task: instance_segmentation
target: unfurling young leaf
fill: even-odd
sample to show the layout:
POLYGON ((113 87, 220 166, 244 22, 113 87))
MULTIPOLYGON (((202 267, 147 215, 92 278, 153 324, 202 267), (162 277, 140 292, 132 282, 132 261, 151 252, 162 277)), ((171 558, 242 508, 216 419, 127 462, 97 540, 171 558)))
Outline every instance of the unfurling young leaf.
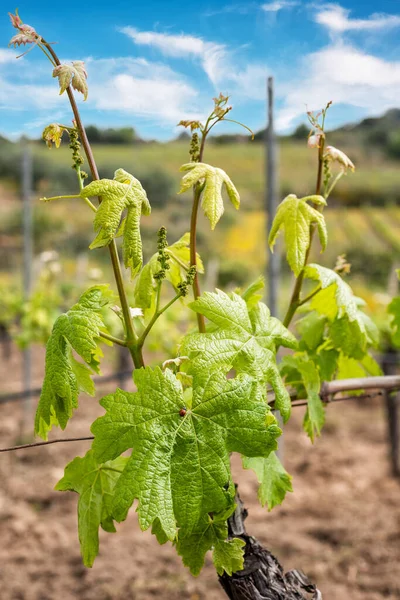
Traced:
POLYGON ((318 229, 322 250, 325 250, 327 242, 327 230, 324 217, 320 212, 308 204, 308 202, 322 206, 326 205, 325 199, 321 196, 316 195, 299 198, 294 194, 290 194, 279 204, 272 226, 269 237, 269 245, 272 250, 277 238, 280 228, 284 229, 288 263, 296 276, 301 272, 305 265, 305 257, 310 244, 310 226, 315 223, 318 229))
POLYGON ((59 491, 73 491, 79 493, 78 508, 78 533, 84 565, 91 568, 99 550, 99 536, 98 532, 100 525, 106 532, 116 532, 112 514, 112 504, 115 486, 128 460, 127 458, 122 457, 100 464, 96 462, 92 449, 83 458, 77 457, 66 466, 63 478, 56 484, 55 489, 59 491))
POLYGON ((43 131, 42 138, 50 149, 52 148, 52 144, 54 143, 55 147, 58 148, 60 147, 63 134, 66 130, 66 128, 56 123, 52 123, 46 127, 43 131))
POLYGON ((291 482, 292 478, 286 471, 280 461, 275 452, 271 452, 267 458, 258 457, 252 458, 243 456, 243 467, 246 469, 252 469, 255 473, 259 482, 258 498, 262 506, 267 505, 270 512, 276 505, 280 505, 283 501, 287 492, 292 492, 293 490, 291 482))
POLYGON ((140 220, 141 214, 150 215, 151 209, 146 193, 141 184, 136 178, 122 169, 118 169, 115 173, 113 180, 105 179, 94 181, 85 187, 80 194, 84 198, 96 196, 101 197, 101 202, 96 213, 94 221, 94 229, 98 234, 89 247, 92 249, 108 245, 115 237, 119 228, 123 211, 127 209, 127 215, 123 227, 123 259, 126 268, 130 268, 133 277, 142 266, 142 244, 140 232, 140 220))
POLYGON ((275 406, 281 413, 285 422, 289 418, 291 407, 290 397, 281 379, 276 362, 276 348, 279 344, 293 349, 298 345, 295 337, 284 327, 278 319, 271 317, 268 307, 262 302, 250 310, 243 298, 234 293, 229 295, 217 289, 217 293, 205 293, 189 306, 195 311, 202 314, 214 324, 210 331, 204 334, 193 333, 185 337, 182 349, 183 353, 189 355, 193 362, 193 370, 200 369, 234 369, 238 372, 248 373, 261 383, 269 382, 275 393, 275 406))
POLYGON ((60 88, 60 95, 62 95, 70 85, 77 91, 82 92, 85 101, 88 95, 87 74, 83 61, 73 61, 71 65, 61 64, 54 68, 53 73, 53 77, 58 77, 60 88))
POLYGON ((174 540, 179 526, 181 538, 192 534, 208 514, 227 510, 232 507, 235 492, 230 469, 229 453, 235 451, 250 456, 266 456, 277 447, 276 439, 281 432, 266 403, 254 397, 252 390, 255 382, 244 373, 229 381, 224 374, 198 370, 194 376, 192 396, 183 390, 180 382, 171 370, 147 368, 134 371, 134 379, 138 390, 135 394, 117 390, 116 394, 105 397, 101 402, 108 413, 93 423, 92 430, 95 436, 93 447, 96 458, 101 462, 115 458, 129 448, 133 448, 129 461, 116 486, 112 513, 118 521, 125 519, 128 511, 135 498, 139 500, 139 522, 142 529, 147 529, 158 519, 159 525, 168 539, 174 540))
POLYGON ((78 301, 67 313, 60 315, 54 324, 46 349, 45 377, 35 419, 35 433, 45 440, 53 425, 57 425, 64 429, 78 403, 79 390, 94 394, 94 389, 90 377, 91 371, 98 372, 99 361, 102 354, 98 346, 101 331, 107 331, 100 311, 109 302, 110 294, 107 286, 94 286, 85 292, 78 301), (90 368, 76 361, 72 355, 72 351, 76 352, 90 368))
POLYGON ((230 200, 235 208, 238 209, 240 205, 240 199, 239 194, 228 175, 221 169, 202 163, 192 162, 182 166, 180 170, 188 172, 182 178, 180 194, 188 190, 198 183, 204 187, 202 195, 202 200, 201 204, 205 214, 209 220, 212 228, 213 230, 224 212, 224 206, 222 196, 222 188, 224 184, 230 200))

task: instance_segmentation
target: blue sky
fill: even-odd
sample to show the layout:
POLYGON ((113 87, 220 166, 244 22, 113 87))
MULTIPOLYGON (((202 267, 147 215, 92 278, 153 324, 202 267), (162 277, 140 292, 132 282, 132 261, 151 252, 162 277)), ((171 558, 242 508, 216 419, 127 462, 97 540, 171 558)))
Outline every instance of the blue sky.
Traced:
MULTIPOLYGON (((181 118, 202 117, 210 106, 211 98, 221 91, 230 94, 234 110, 232 117, 243 121, 256 130, 264 126, 266 76, 275 76, 277 103, 277 125, 280 132, 288 132, 305 120, 305 109, 317 109, 332 99, 334 103, 329 122, 331 127, 400 106, 400 2, 396 0, 381 0, 377 14, 375 0, 332 3, 292 0, 229 2, 210 0, 175 0, 119 1, 87 0, 82 5, 44 0, 21 0, 18 5, 21 18, 47 40, 57 43, 55 48, 62 61, 85 60, 88 72, 89 96, 87 102, 80 101, 84 122, 101 126, 132 126, 145 138, 170 139, 178 133, 176 124, 181 118)), ((0 133, 15 138, 22 133, 37 137, 45 125, 54 121, 68 124, 71 118, 66 95, 58 96, 57 81, 51 77, 51 66, 37 48, 19 60, 14 58, 24 50, 7 48, 8 42, 14 33, 5 9, 0 21, 0 133)), ((238 128, 225 124, 225 129, 234 132, 238 128)))

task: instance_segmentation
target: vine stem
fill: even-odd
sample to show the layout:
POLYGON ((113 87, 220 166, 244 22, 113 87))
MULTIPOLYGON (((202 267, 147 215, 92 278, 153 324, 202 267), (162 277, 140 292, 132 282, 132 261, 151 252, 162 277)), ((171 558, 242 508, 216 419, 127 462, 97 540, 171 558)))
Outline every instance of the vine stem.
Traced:
POLYGON ((118 345, 125 347, 127 345, 125 341, 118 338, 105 332, 100 331, 100 337, 118 345))
MULTIPOLYGON (((193 293, 195 300, 201 295, 197 269, 197 259, 196 244, 197 224, 198 212, 202 190, 200 184, 198 184, 194 187, 193 196, 193 201, 190 226, 190 265, 196 267, 196 272, 193 283, 193 293)), ((204 151, 206 138, 209 130, 208 126, 211 118, 208 118, 203 131, 199 153, 198 162, 202 162, 204 151)), ((205 319, 203 314, 197 313, 196 312, 199 333, 206 333, 205 319)))
MULTIPOLYGON (((196 267, 196 272, 193 284, 193 290, 194 298, 197 299, 201 294, 197 270, 196 234, 198 211, 201 194, 201 188, 199 184, 197 184, 194 189, 190 231, 190 265, 196 267)), ((197 318, 198 328, 200 333, 205 333, 206 329, 204 315, 197 313, 197 318)))
MULTIPOLYGON (((141 350, 136 347, 137 338, 130 313, 130 309, 123 281, 122 272, 115 240, 112 240, 108 247, 117 288, 125 323, 127 339, 126 344, 131 354, 136 369, 144 366, 143 356, 141 350)), ((95 181, 100 179, 96 163, 94 157, 79 111, 72 89, 69 85, 66 90, 74 116, 75 121, 92 176, 95 181)), ((61 64, 59 59, 50 44, 42 38, 41 42, 48 50, 57 66, 61 64)))
POLYGON ((137 344, 140 349, 143 346, 145 339, 155 323, 161 315, 181 297, 182 297, 182 293, 178 293, 166 304, 160 309, 158 301, 158 307, 155 311, 150 321, 138 340, 137 344))
MULTIPOLYGON (((300 296, 305 274, 305 268, 308 262, 315 230, 315 225, 310 225, 310 242, 306 253, 304 265, 295 282, 288 309, 282 323, 285 327, 289 326, 298 307, 302 305, 305 301, 300 300, 300 296)), ((323 161, 325 138, 321 137, 320 145, 318 149, 318 166, 316 188, 316 195, 321 195, 323 166, 323 161)), ((305 300, 311 299, 309 297, 305 300)))

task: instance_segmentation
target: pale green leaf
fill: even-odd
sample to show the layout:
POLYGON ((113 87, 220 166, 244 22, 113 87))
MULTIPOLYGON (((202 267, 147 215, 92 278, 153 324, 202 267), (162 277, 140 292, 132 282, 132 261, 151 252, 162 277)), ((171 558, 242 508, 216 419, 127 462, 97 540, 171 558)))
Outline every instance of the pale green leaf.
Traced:
POLYGON ((287 259, 290 266, 296 277, 304 267, 306 254, 310 244, 310 226, 315 223, 318 229, 322 249, 326 249, 327 239, 327 230, 324 217, 321 213, 306 202, 311 202, 315 204, 325 205, 327 203, 322 196, 310 196, 302 198, 297 198, 295 194, 290 194, 279 204, 272 226, 269 237, 269 244, 272 251, 280 229, 284 229, 286 249, 287 249, 287 259))
POLYGON ((287 492, 292 492, 292 477, 286 471, 280 461, 275 452, 271 452, 267 458, 259 457, 255 457, 251 458, 243 456, 243 465, 245 469, 252 469, 255 473, 259 482, 258 497, 262 506, 267 505, 270 512, 276 505, 280 505, 283 501, 287 492))
POLYGON ((290 414, 291 406, 290 398, 280 376, 276 361, 276 346, 281 345, 292 348, 297 347, 297 342, 293 335, 276 319, 270 316, 269 310, 265 304, 261 303, 249 310, 244 299, 233 292, 230 296, 218 289, 216 293, 207 292, 190 305, 193 310, 204 315, 215 325, 210 332, 203 334, 196 333, 190 334, 183 341, 182 352, 191 356, 194 369, 210 369, 233 368, 238 372, 245 372, 253 376, 260 382, 269 382, 273 388, 276 396, 275 405, 286 422, 290 414))
POLYGON ((238 209, 240 205, 240 198, 238 193, 230 178, 223 170, 204 163, 191 162, 182 166, 180 170, 188 172, 182 178, 180 194, 192 188, 195 184, 200 183, 203 187, 201 205, 211 225, 213 230, 224 212, 224 207, 222 195, 222 187, 225 186, 229 198, 235 208, 238 209))
POLYGON ((107 245, 120 233, 119 229, 123 212, 128 211, 123 226, 123 256, 125 267, 130 269, 133 277, 142 266, 142 244, 140 232, 140 220, 141 214, 148 215, 151 210, 145 190, 137 179, 122 169, 118 169, 115 173, 113 180, 105 179, 94 181, 85 187, 81 193, 82 197, 100 196, 101 201, 94 219, 94 229, 97 234, 89 248, 93 249, 107 245))
POLYGON ((115 486, 125 466, 128 459, 123 457, 98 465, 91 449, 83 458, 77 457, 65 467, 64 476, 54 488, 59 491, 73 491, 79 493, 78 508, 78 530, 82 556, 85 566, 91 567, 99 551, 99 536, 98 531, 100 526, 108 532, 115 532, 111 507, 115 486))

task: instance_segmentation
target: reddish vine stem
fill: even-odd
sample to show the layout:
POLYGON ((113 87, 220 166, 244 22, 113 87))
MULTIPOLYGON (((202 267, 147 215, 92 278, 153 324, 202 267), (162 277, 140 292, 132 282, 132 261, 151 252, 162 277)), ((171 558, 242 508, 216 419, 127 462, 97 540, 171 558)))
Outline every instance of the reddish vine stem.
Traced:
MULTIPOLYGON (((122 273, 115 239, 108 245, 113 270, 126 327, 127 338, 126 343, 131 355, 136 368, 144 367, 144 363, 141 349, 136 347, 136 337, 131 318, 129 305, 123 281, 122 273)), ((100 179, 97 167, 89 140, 88 140, 85 128, 82 122, 77 104, 72 90, 69 85, 66 90, 84 151, 86 156, 93 180, 98 180, 100 179)), ((61 64, 60 60, 50 44, 42 38, 42 43, 47 49, 58 66, 61 64)))

